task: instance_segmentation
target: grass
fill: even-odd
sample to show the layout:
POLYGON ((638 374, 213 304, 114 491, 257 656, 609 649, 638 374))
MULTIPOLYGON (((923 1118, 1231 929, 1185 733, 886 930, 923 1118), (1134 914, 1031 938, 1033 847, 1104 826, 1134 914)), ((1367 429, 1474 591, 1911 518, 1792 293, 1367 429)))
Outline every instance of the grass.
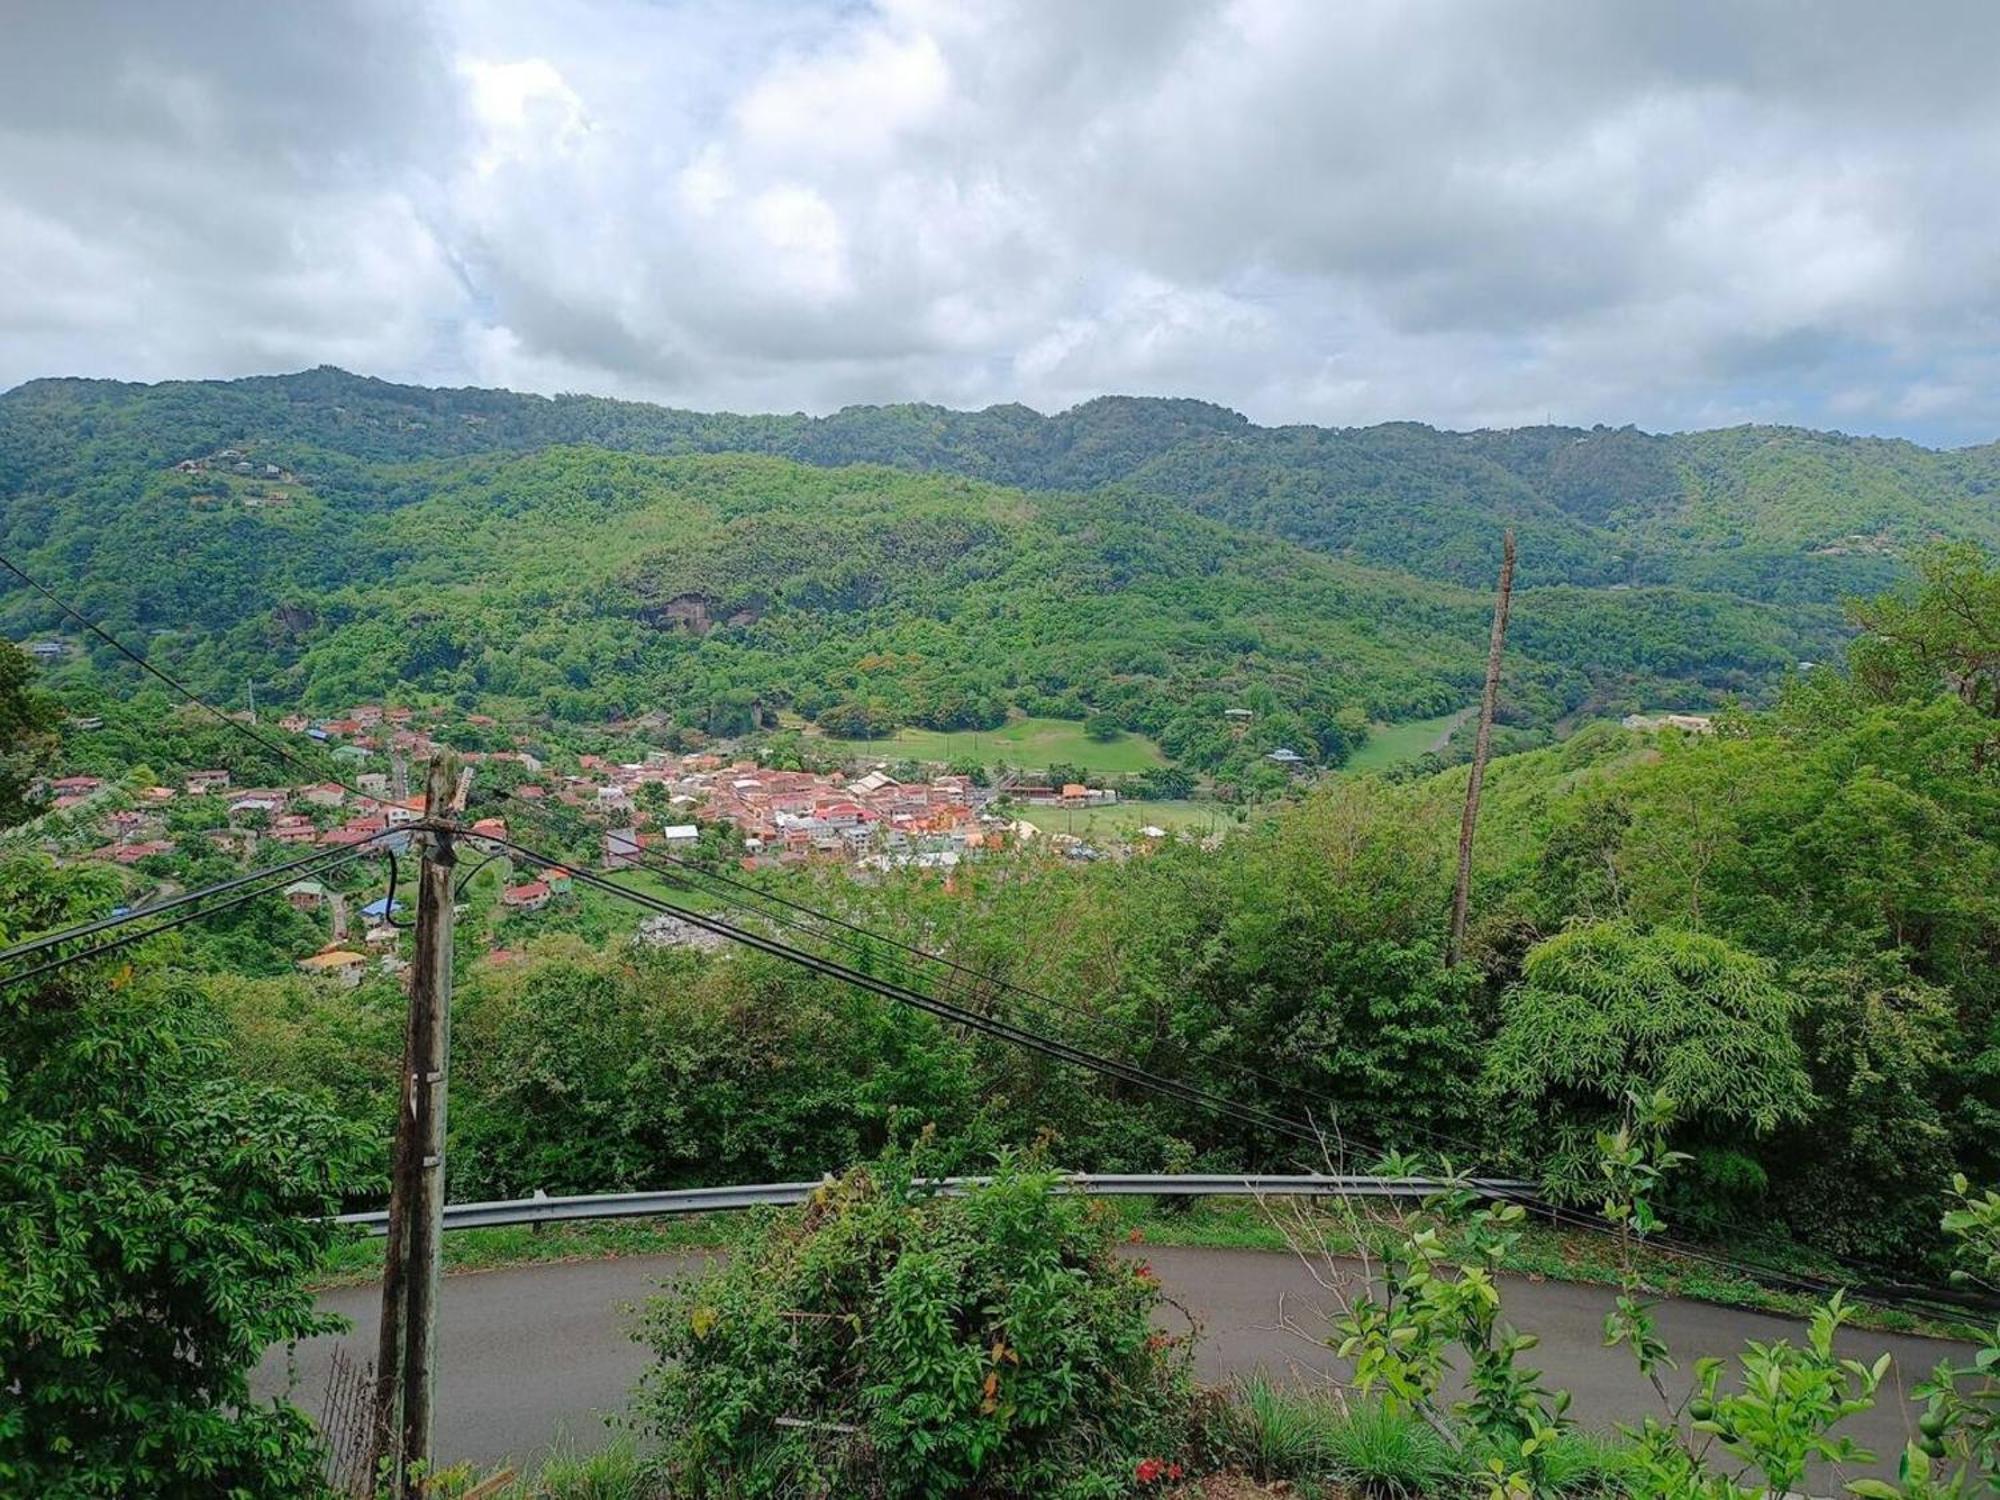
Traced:
POLYGON ((1368 740, 1347 762, 1344 769, 1361 772, 1378 772, 1414 760, 1434 747, 1474 711, 1468 708, 1432 718, 1401 723, 1372 725, 1368 740))
POLYGON ((546 1460, 534 1480, 520 1482, 505 1492, 507 1500, 638 1500, 645 1492, 642 1460, 630 1436, 620 1435, 603 1449, 586 1455, 559 1451, 546 1460))
POLYGON ((1088 738, 1080 721, 1020 716, 995 731, 946 732, 904 727, 888 738, 867 740, 814 736, 858 758, 907 759, 943 763, 964 759, 990 765, 1000 761, 1026 769, 1041 769, 1058 762, 1077 766, 1086 771, 1113 773, 1138 772, 1166 764, 1166 757, 1151 739, 1127 731, 1106 742, 1088 738))
MULTIPOLYGON (((1418 1414, 1369 1399, 1337 1401, 1322 1390, 1285 1386, 1260 1376, 1238 1383, 1218 1411, 1211 1441, 1227 1465, 1259 1480, 1301 1486, 1306 1494, 1377 1497, 1483 1496, 1490 1487, 1483 1454, 1475 1444, 1458 1451, 1418 1414)), ((1549 1456, 1551 1496, 1598 1496, 1624 1492, 1616 1483, 1627 1461, 1616 1442, 1574 1430, 1561 1436, 1549 1456)))
POLYGON ((1344 1411, 1323 1394, 1287 1387, 1258 1376, 1238 1384, 1218 1418, 1217 1445, 1228 1462, 1259 1480, 1311 1485, 1335 1484, 1370 1494, 1425 1496, 1455 1488, 1466 1477, 1465 1460, 1415 1414, 1393 1412, 1378 1403, 1356 1404, 1344 1411))
POLYGON ((1108 835, 1127 836, 1146 826, 1158 826, 1171 833, 1184 831, 1197 835, 1229 831, 1238 827, 1231 810, 1219 803, 1181 800, 1167 801, 1124 802, 1107 807, 1079 808, 1015 805, 1010 815, 1051 833, 1071 833, 1083 838, 1108 835))
MULTIPOLYGON (((620 1434, 600 1450, 585 1453, 561 1443, 534 1474, 517 1477, 496 1495, 494 1500, 638 1500, 659 1494, 646 1480, 643 1459, 629 1434, 620 1434)), ((477 1466, 461 1463, 433 1474, 423 1489, 434 1500, 454 1500, 475 1490, 487 1477, 477 1466)))

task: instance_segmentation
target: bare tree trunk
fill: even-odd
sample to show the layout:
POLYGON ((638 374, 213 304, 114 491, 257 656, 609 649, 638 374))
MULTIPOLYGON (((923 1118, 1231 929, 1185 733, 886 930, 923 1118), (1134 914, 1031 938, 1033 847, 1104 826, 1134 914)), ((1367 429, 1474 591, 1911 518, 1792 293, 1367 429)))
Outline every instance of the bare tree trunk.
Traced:
POLYGON ((1462 956, 1468 912, 1472 851, 1495 712, 1515 563, 1515 538, 1510 529, 1504 534, 1502 566, 1489 646, 1489 655, 1459 841, 1457 872, 1446 966, 1455 968, 1462 956))

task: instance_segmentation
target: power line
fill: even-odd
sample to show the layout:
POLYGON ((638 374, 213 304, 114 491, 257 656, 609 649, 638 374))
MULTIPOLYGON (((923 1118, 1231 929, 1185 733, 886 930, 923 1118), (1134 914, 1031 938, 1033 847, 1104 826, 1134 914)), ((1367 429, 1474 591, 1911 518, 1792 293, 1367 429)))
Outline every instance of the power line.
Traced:
MULTIPOLYGON (((663 869, 647 863, 642 851, 634 855, 635 861, 651 872, 689 888, 692 892, 721 902, 726 906, 764 921, 774 922, 782 926, 822 939, 826 934, 794 919, 756 907, 744 901, 695 887, 680 873, 663 869)), ((1067 1007, 1087 1020, 1107 1036, 1118 1036, 1122 1034, 1115 1020, 1111 1017, 1097 1015, 1079 1006, 1071 1005, 1067 1007)), ((886 961, 898 972, 906 976, 922 979, 928 976, 891 956, 886 956, 886 961)), ((859 927, 829 916, 829 920, 856 933, 863 942, 879 936, 859 927)), ((952 968, 986 981, 998 984, 1005 983, 962 965, 950 964, 952 968)), ((879 939, 889 946, 925 957, 923 951, 886 938, 879 939)), ((782 898, 774 898, 790 908, 811 913, 813 909, 782 898)), ((1033 992, 1011 987, 1030 999, 1040 998, 1053 1005, 1063 1004, 1048 997, 1036 997, 1033 992)), ((872 951, 849 944, 849 949, 870 958, 876 957, 872 951)), ((1176 1079, 1167 1080, 1184 1089, 1194 1087, 1176 1079)), ((1318 1144, 1325 1144, 1316 1130, 1311 1138, 1318 1144)), ((1119 1062, 1117 1066, 1138 1069, 1137 1064, 1119 1062)), ((705 873, 697 866, 686 866, 697 874, 705 873)), ((1281 1085, 1277 1085, 1282 1092, 1297 1093, 1281 1085)), ((739 882, 728 882, 749 890, 756 888, 744 886, 739 882)), ((1267 1114, 1259 1106, 1247 1106, 1267 1114)), ((1311 1112, 1309 1107, 1306 1118, 1310 1120, 1311 1112)), ((1167 1075, 1152 1074, 1156 1077, 1165 1078, 1167 1075)), ((1209 1094, 1210 1099, 1223 1097, 1209 1094)), ((1195 1090, 1206 1095, 1207 1090, 1195 1090)), ((1089 1054, 1100 1058, 1102 1054, 1089 1054)), ((1038 1015, 1035 1019, 1047 1019, 1038 1015)), ((548 831, 545 823, 543 831, 548 831)), ((1228 1101, 1234 1105, 1238 1101, 1228 1101)))
MULTIPOLYGON (((1323 1143, 1318 1133, 1296 1121, 1290 1121, 1274 1115, 1260 1106, 1248 1105, 1213 1094, 1177 1079, 1154 1073, 1135 1064, 1107 1057, 1024 1028, 1016 1028, 1007 1022, 956 1007, 952 1003, 908 986, 900 986, 912 994, 922 995, 927 1005, 945 1006, 954 1013, 949 1018, 995 1034, 994 1027, 1006 1027, 1055 1047, 1063 1048, 1077 1055, 1068 1060, 1075 1062, 1086 1058, 1092 1061, 1082 1063, 1108 1075, 1122 1077, 1127 1081, 1136 1081, 1150 1087, 1166 1086, 1185 1102, 1202 1102, 1204 1106, 1213 1109, 1219 1104, 1235 1112, 1231 1117, 1264 1128, 1279 1128, 1319 1144, 1323 1143), (1198 1095, 1198 1101, 1189 1098, 1198 1095)), ((817 937, 825 935, 801 922, 759 908, 742 901, 695 888, 679 872, 665 871, 646 864, 648 870, 689 888, 695 894, 710 897, 733 909, 764 921, 769 921, 817 937)), ((779 952, 795 961, 809 959, 823 963, 832 962, 785 944, 775 944, 770 951, 779 952)), ((648 901, 653 900, 619 886, 604 882, 598 877, 585 877, 593 883, 634 900, 648 901)), ((921 979, 924 975, 890 956, 887 961, 897 972, 921 979)), ((1116 1024, 1111 1018, 1092 1016, 1078 1008, 1080 1012, 1104 1029, 1116 1030, 1116 1024)), ((742 930, 729 925, 717 923, 714 929, 724 936, 740 936, 742 930)), ((698 922, 702 920, 681 907, 660 907, 698 922)), ((834 964, 845 977, 859 972, 834 964)), ((864 940, 871 935, 865 929, 855 928, 864 940)), ((796 903, 785 903, 803 910, 811 910, 796 903)), ((488 842, 507 844, 507 841, 491 839, 488 835, 488 842)), ((526 850, 530 858, 547 860, 526 850)), ((964 970, 970 974, 978 971, 964 970)))
MULTIPOLYGON (((0 950, 0 963, 11 962, 69 942, 81 940, 135 921, 148 919, 248 884, 283 874, 302 871, 327 859, 335 851, 323 850, 299 859, 232 877, 157 903, 40 936, 0 950)), ((386 830, 350 847, 357 849, 389 836, 386 830)))
MULTIPOLYGON (((648 851, 641 847, 631 851, 634 862, 671 879, 675 874, 650 861, 662 859, 687 875, 741 891, 841 929, 869 943, 877 943, 929 962, 939 963, 951 971, 1033 1003, 1073 1014, 1108 1035, 1123 1035, 1116 1020, 1073 1001, 1040 992, 1003 977, 859 925, 835 915, 661 851, 648 851)), ((1290 1098, 1295 1103, 1303 1105, 1309 1119, 1319 1103, 1302 1088, 1233 1060, 1211 1058, 1204 1061, 1290 1098)), ((712 891, 701 891, 726 905, 820 938, 830 935, 712 891)))
MULTIPOLYGON (((191 923, 201 921, 278 891, 286 881, 271 880, 259 888, 241 892, 227 901, 198 910, 188 911, 139 931, 125 933, 85 950, 53 959, 29 969, 0 977, 0 988, 5 988, 131 945, 191 923)), ((315 872, 341 868, 371 852, 356 846, 326 854, 326 863, 314 867, 315 872)))
MULTIPOLYGON (((577 873, 586 883, 687 921, 735 941, 766 951, 960 1024, 1110 1076, 1152 1088, 1260 1128, 1272 1129, 1323 1145, 1323 1136, 1309 1127, 1150 1072, 963 1009, 904 986, 895 986, 793 947, 631 891, 584 871, 577 873)), ((323 776, 363 802, 377 800, 352 785, 309 764, 293 750, 208 703, 179 680, 135 652, 1 553, 1 566, 92 635, 207 714, 310 776, 323 776)), ((668 855, 662 857, 706 877, 742 889, 851 932, 1025 998, 1078 1013, 1100 1025, 1116 1024, 1073 1004, 976 969, 725 876, 702 870, 668 855)), ((0 980, 0 986, 11 985, 240 906, 276 888, 273 884, 202 911, 193 912, 0 980)), ((1681 1243, 1652 1242, 1665 1249, 1750 1276, 1780 1279, 1788 1284, 1830 1290, 1830 1284, 1776 1268, 1729 1260, 1681 1243)), ((248 875, 128 916, 85 926, 100 931, 172 909, 260 877, 248 875)), ((1589 1217, 1543 1201, 1538 1205, 1553 1218, 1604 1233, 1610 1228, 1589 1217)), ((20 947, 36 952, 86 934, 80 931, 36 940, 20 947)), ((1297 1094, 1295 1087, 1225 1060, 1224 1066, 1260 1079, 1284 1092, 1297 1094)), ((330 857, 324 869, 337 868, 369 851, 362 844, 330 857)), ((729 905, 800 930, 800 925, 730 900, 729 905)), ((544 865, 558 864, 522 846, 495 840, 544 865)), ((1434 1140, 1470 1146, 1419 1124, 1411 1127, 1434 1140)), ((315 856, 265 873, 308 867, 315 856)), ((0 960, 28 954, 9 949, 0 960)))
MULTIPOLYGON (((787 898, 670 855, 638 850, 631 855, 639 865, 742 912, 817 936, 827 936, 802 923, 693 884, 691 876, 769 899, 773 903, 842 928, 863 942, 878 942, 1030 999, 1070 1010, 1102 1027, 1113 1028, 1116 1022, 1069 1002, 1047 996, 787 898), (675 868, 669 870, 651 862, 656 856, 675 868)), ((1646 1242, 1657 1250, 1742 1275, 1751 1281, 1824 1295, 1836 1287, 1832 1281, 1762 1262, 1725 1256, 1676 1238, 1654 1235, 1646 1242)), ((1513 1197, 1547 1215, 1551 1221, 1600 1234, 1612 1234, 1616 1231, 1596 1217, 1541 1198, 1516 1193, 1513 1197)), ((1476 1160, 1485 1154, 1484 1148, 1417 1122, 1406 1122, 1412 1131, 1440 1145, 1464 1149, 1476 1160)), ((1876 1301, 1921 1311, 1922 1304, 1891 1293, 1874 1297, 1876 1301)), ((1387 1154, 1381 1143, 1356 1137, 1354 1142, 1379 1154, 1387 1154)), ((1868 1268, 1837 1258, 1836 1263, 1860 1273, 1868 1268)), ((1266 1078, 1285 1092, 1296 1095, 1298 1090, 1266 1078)), ((1150 1074, 1183 1089, 1191 1086, 1150 1074)), ((634 895, 616 886, 607 887, 621 894, 634 895)), ((904 967, 891 957, 888 961, 899 969, 904 967)), ((694 921, 693 913, 676 911, 694 921)), ((1252 1070, 1238 1070, 1262 1078, 1252 1070)))
MULTIPOLYGON (((1080 1049, 1019 1026, 958 1007, 916 989, 856 970, 805 950, 565 865, 574 879, 660 913, 671 915, 712 933, 971 1029, 1123 1081, 1170 1095, 1246 1124, 1318 1143, 1319 1136, 1310 1127, 1152 1073, 1144 1069, 1080 1049)), ((511 840, 492 839, 544 868, 563 864, 511 840)))
POLYGON ((0 565, 46 599, 65 615, 127 659, 224 725, 237 731, 290 764, 315 777, 323 775, 363 802, 374 799, 345 782, 310 765, 293 750, 210 704, 171 675, 135 652, 1 553, 0 565))

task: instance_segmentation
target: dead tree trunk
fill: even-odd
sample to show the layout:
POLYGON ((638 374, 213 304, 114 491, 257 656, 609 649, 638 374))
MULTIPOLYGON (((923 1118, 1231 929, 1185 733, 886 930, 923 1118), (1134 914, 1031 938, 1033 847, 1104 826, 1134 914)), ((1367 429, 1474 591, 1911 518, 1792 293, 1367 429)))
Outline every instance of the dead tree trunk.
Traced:
POLYGON ((1496 705, 1515 564, 1515 538, 1510 529, 1504 535, 1502 565, 1489 646, 1489 655, 1459 840, 1457 871, 1446 965, 1453 968, 1461 961, 1467 922, 1473 845, 1496 705))

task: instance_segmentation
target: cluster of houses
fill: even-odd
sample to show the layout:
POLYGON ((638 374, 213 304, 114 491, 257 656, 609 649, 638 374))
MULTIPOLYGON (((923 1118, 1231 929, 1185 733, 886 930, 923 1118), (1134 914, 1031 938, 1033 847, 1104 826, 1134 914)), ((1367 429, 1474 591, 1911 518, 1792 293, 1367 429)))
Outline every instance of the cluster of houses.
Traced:
MULTIPOLYGON (((881 766, 855 774, 776 770, 749 759, 655 750, 626 763, 584 753, 569 771, 547 765, 526 751, 459 752, 467 764, 507 764, 523 840, 534 843, 534 806, 562 803, 597 829, 605 870, 628 868, 655 854, 692 854, 709 826, 729 825, 741 839, 743 865, 753 869, 826 861, 865 871, 907 867, 950 870, 968 856, 1041 837, 1079 858, 1096 856, 1080 841, 992 811, 993 792, 958 774, 900 781, 881 766)), ((236 785, 225 768, 196 769, 133 794, 87 774, 58 777, 43 787, 54 811, 77 814, 71 825, 105 841, 69 855, 131 866, 177 851, 169 830, 169 806, 193 798, 227 810, 198 836, 220 852, 247 859, 269 844, 305 851, 375 843, 400 848, 397 831, 423 818, 423 798, 410 793, 407 767, 431 755, 439 720, 405 708, 363 704, 326 717, 287 714, 277 727, 322 743, 347 769, 343 779, 286 787, 236 785)), ((331 914, 332 942, 297 963, 302 971, 353 984, 374 967, 401 973, 400 924, 386 897, 350 913, 344 896, 311 878, 287 886, 283 896, 296 910, 331 914)), ((507 915, 531 915, 571 892, 573 871, 546 868, 504 886, 498 904, 507 915)), ((1040 807, 1096 808, 1115 802, 1117 793, 1078 784, 1013 786, 1010 797, 1040 807)), ((489 816, 470 825, 473 840, 508 838, 508 822, 489 816)), ((655 921, 641 936, 654 945, 690 940, 669 923, 655 921)), ((499 728, 489 716, 466 715, 463 722, 489 731, 499 728)))
POLYGON ((645 851, 694 847, 704 823, 731 825, 741 837, 748 868, 824 859, 877 868, 909 864, 949 867, 968 852, 999 847, 1013 831, 1013 825, 981 814, 984 793, 966 776, 947 775, 920 781, 899 781, 879 768, 858 776, 769 769, 747 759, 728 763, 712 753, 672 757, 661 753, 639 766, 584 766, 607 775, 596 793, 600 806, 633 807, 632 790, 652 780, 662 786, 665 808, 658 818, 643 808, 603 835, 604 863, 611 870, 634 864, 645 851))
POLYGON ((265 489, 239 488, 237 493, 244 507, 255 509, 266 505, 287 505, 292 498, 292 492, 281 487, 299 483, 296 473, 290 469, 274 463, 256 461, 251 454, 239 448, 225 447, 209 455, 184 459, 173 465, 175 472, 192 476, 214 472, 230 476, 239 481, 261 482, 270 487, 265 489))

